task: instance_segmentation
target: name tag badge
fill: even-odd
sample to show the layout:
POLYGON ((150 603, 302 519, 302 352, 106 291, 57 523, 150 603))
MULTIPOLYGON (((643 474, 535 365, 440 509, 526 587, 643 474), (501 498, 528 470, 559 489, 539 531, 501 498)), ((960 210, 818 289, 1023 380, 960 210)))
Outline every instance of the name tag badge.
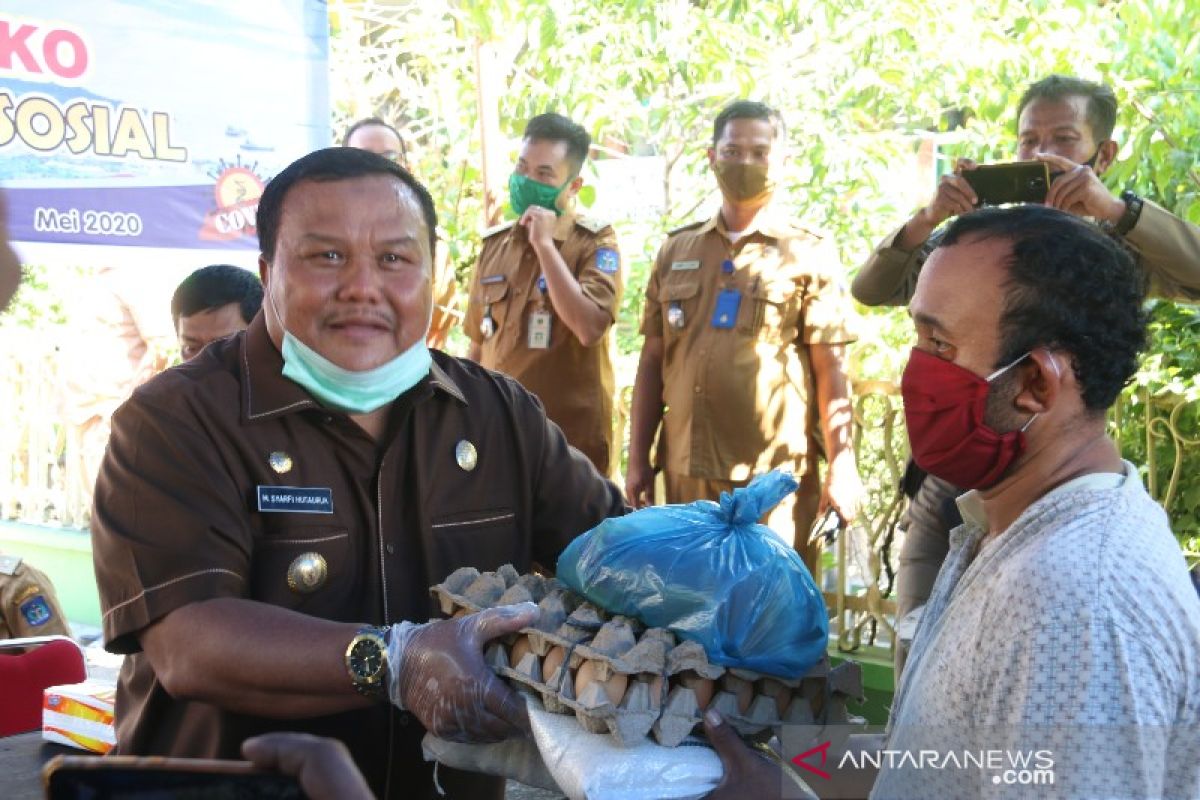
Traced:
POLYGON ((530 313, 527 337, 527 346, 531 349, 548 349, 550 345, 551 326, 552 316, 549 311, 541 310, 530 313))
POLYGON ((292 513, 333 514, 332 492, 331 488, 307 488, 276 486, 261 486, 256 486, 258 511, 265 513, 277 513, 281 512, 292 513))
POLYGON ((480 279, 480 283, 484 285, 491 285, 505 282, 506 276, 502 274, 498 274, 496 275, 485 276, 480 279))
POLYGON ((698 270, 701 262, 698 260, 688 260, 686 261, 680 261, 672 262, 671 267, 671 271, 677 271, 698 270))
POLYGON ((713 328, 724 329, 733 328, 736 322, 741 296, 739 290, 725 289, 718 294, 711 323, 713 328))

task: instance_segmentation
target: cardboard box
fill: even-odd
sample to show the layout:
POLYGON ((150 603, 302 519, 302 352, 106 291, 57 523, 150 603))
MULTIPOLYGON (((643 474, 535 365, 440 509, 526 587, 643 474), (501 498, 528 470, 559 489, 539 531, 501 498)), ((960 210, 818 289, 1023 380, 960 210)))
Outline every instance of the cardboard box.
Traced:
POLYGON ((88 680, 83 683, 48 687, 43 691, 43 740, 102 754, 108 753, 115 744, 114 707, 116 688, 110 683, 88 680))

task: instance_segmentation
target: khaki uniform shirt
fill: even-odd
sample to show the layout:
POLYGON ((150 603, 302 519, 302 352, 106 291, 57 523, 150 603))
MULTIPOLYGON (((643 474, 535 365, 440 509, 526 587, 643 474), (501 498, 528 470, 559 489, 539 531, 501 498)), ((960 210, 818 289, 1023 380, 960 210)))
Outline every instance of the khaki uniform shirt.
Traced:
POLYGON ((52 585, 44 574, 26 563, 19 557, 11 555, 0 555, 0 639, 70 634, 52 585))
POLYGON ((535 560, 551 568, 570 539, 624 509, 621 493, 565 442, 559 429, 547 423, 537 401, 510 379, 436 351, 430 375, 394 403, 387 434, 376 442, 344 414, 323 409, 302 387, 281 376, 282 361, 259 314, 245 332, 210 345, 198 358, 165 372, 138 389, 114 416, 112 436, 97 485, 92 535, 107 649, 130 654, 122 667, 116 701, 117 753, 237 759, 243 738, 270 730, 300 730, 344 740, 379 797, 427 797, 431 792, 431 767, 420 758, 421 725, 387 704, 314 719, 267 719, 232 713, 208 703, 171 699, 140 648, 138 636, 148 625, 186 604, 217 598, 239 598, 266 603, 324 619, 380 625, 404 620, 425 621, 436 613, 427 588, 461 566, 490 570, 509 562, 524 573, 535 560), (327 577, 309 591, 289 588, 289 567, 314 552, 327 564, 327 577), (469 441, 477 464, 456 454, 469 441))
POLYGON ((731 243, 720 216, 673 231, 660 250, 648 284, 641 333, 664 338, 663 382, 665 458, 662 465, 667 471, 698 478, 740 481, 775 467, 786 467, 801 476, 807 468, 809 441, 817 422, 809 404, 815 395, 806 344, 844 344, 854 340, 850 325, 854 312, 837 277, 838 256, 832 241, 774 216, 768 207, 736 243, 731 243), (719 293, 729 289, 741 295, 731 328, 717 328, 712 323, 719 293), (736 271, 726 276, 721 263, 732 259, 736 271), (682 315, 682 326, 671 325, 671 314, 682 315))
MULTIPOLYGON (((1146 199, 1137 223, 1121 238, 1137 252, 1139 264, 1146 272, 1149 282, 1149 295, 1191 303, 1200 302, 1200 228, 1183 220, 1146 199)), ((853 293, 856 299, 867 305, 905 306, 912 297, 921 268, 941 235, 935 233, 925 245, 909 251, 895 247, 895 241, 903 230, 903 225, 882 241, 861 268, 853 283, 853 293)))
MULTIPOLYGON (((609 474, 618 454, 614 446, 613 399, 615 389, 610 336, 606 335, 598 344, 586 348, 555 313, 548 296, 537 288, 542 271, 525 229, 510 222, 487 231, 472 282, 464 326, 469 337, 481 347, 481 365, 512 376, 542 401, 548 417, 562 428, 569 443, 583 452, 602 474, 609 474), (532 349, 527 344, 531 313, 544 309, 552 315, 549 349, 532 349), (496 331, 486 338, 480 327, 489 311, 496 331)), ((567 213, 558 218, 553 236, 561 256, 585 294, 615 321, 618 312, 622 286, 617 237, 611 226, 567 213)))

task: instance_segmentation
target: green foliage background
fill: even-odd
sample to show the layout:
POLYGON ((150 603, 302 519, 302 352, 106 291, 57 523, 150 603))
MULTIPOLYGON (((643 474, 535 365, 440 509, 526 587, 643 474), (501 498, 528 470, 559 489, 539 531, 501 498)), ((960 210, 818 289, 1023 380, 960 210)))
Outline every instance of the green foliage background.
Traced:
MULTIPOLYGON (((906 218, 933 187, 907 185, 896 173, 910 163, 922 137, 936 137, 943 166, 962 154, 981 160, 1007 160, 1014 151, 1015 105, 1026 84, 1054 71, 1102 80, 1115 87, 1120 103, 1120 158, 1104 178, 1115 191, 1131 188, 1200 224, 1200 5, 1194 0, 1000 0, 956 2, 937 0, 679 0, 462 0, 447 3, 330 1, 337 132, 352 118, 377 113, 401 123, 416 149, 413 167, 437 197, 451 258, 464 278, 473 264, 481 221, 481 183, 473 44, 481 40, 495 46, 504 72, 501 125, 515 141, 526 118, 546 110, 561 110, 589 128, 598 144, 628 153, 663 155, 667 210, 662 219, 644 223, 617 222, 629 271, 618 336, 627 383, 640 344, 635 327, 648 266, 666 230, 699 216, 714 195, 703 152, 718 108, 737 96, 761 99, 781 109, 788 123, 792 157, 783 185, 796 216, 837 236, 848 279, 879 238, 906 218)), ((1196 400, 1200 320, 1194 308, 1163 303, 1156 312, 1155 351, 1137 380, 1153 396, 1180 394, 1196 400)), ((901 314, 894 310, 864 310, 863 337, 851 356, 855 378, 895 378, 910 340, 901 314)), ((1200 529, 1200 452, 1194 446, 1183 455, 1185 483, 1170 511, 1176 528, 1194 550, 1200 529)), ((1144 415, 1122 412, 1122 439, 1131 458, 1146 460, 1144 415)), ((1131 395, 1124 411, 1138 407, 1131 395)))

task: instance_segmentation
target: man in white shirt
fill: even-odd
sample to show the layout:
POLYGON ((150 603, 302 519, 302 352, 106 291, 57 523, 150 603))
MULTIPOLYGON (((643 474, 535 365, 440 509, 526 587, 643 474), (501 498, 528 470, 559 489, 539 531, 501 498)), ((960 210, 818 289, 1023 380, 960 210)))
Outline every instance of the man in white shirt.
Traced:
POLYGON ((1127 253, 1093 227, 1060 211, 1035 206, 979 211, 956 219, 924 267, 909 308, 918 336, 902 385, 912 451, 922 469, 971 491, 959 501, 966 524, 952 531, 950 548, 917 632, 892 712, 882 765, 872 798, 947 798, 1044 795, 1084 798, 1198 797, 1200 789, 1200 605, 1167 519, 1106 433, 1105 413, 1133 372, 1145 337, 1144 280, 1127 253))

